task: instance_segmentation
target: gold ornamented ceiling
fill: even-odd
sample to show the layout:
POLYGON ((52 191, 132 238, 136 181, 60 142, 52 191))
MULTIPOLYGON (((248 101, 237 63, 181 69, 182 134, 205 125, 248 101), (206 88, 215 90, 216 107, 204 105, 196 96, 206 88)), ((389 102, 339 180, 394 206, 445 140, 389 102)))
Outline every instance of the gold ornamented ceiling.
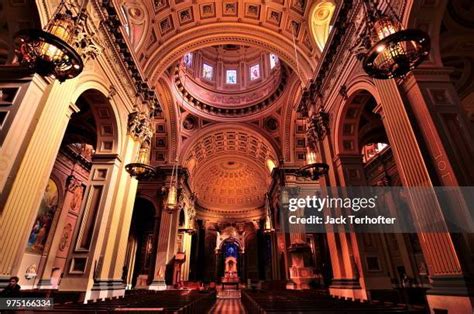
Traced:
POLYGON ((138 60, 153 85, 170 65, 179 60, 185 53, 213 45, 232 44, 257 47, 276 54, 295 70, 296 66, 295 50, 293 46, 293 33, 296 41, 299 66, 299 75, 304 83, 310 80, 317 65, 320 53, 313 39, 307 23, 307 18, 312 2, 303 0, 271 1, 234 1, 230 0, 216 1, 194 1, 152 0, 144 1, 128 0, 120 3, 129 15, 133 13, 134 19, 129 21, 130 32, 134 37, 132 41, 134 43, 138 60))
POLYGON ((239 124, 222 125, 218 124, 202 129, 193 141, 185 144, 182 164, 190 170, 190 177, 192 189, 197 193, 198 205, 211 213, 215 217, 225 218, 236 217, 243 211, 257 216, 262 214, 261 208, 264 204, 264 195, 270 181, 270 171, 267 167, 267 161, 272 160, 276 165, 278 158, 273 145, 270 141, 257 133, 252 127, 239 124))

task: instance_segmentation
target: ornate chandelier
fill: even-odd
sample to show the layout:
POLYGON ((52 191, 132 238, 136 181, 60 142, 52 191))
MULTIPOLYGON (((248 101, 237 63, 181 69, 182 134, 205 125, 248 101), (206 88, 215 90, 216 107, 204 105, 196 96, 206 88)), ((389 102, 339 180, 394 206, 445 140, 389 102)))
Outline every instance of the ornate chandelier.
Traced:
POLYGON ((304 166, 297 170, 297 175, 308 178, 312 180, 318 180, 322 176, 327 174, 329 169, 329 164, 317 162, 317 156, 316 152, 317 148, 317 142, 322 140, 329 132, 329 115, 322 110, 320 110, 311 116, 307 129, 306 135, 307 145, 306 162, 304 166))
POLYGON ((148 179, 156 175, 156 171, 155 168, 149 165, 150 150, 149 143, 143 142, 139 150, 137 158, 135 163, 130 163, 125 166, 126 171, 133 177, 135 177, 139 180, 143 180, 148 179))
POLYGON ((150 158, 150 150, 151 142, 154 132, 153 124, 151 122, 151 113, 134 111, 129 115, 128 124, 128 128, 130 135, 141 143, 135 163, 126 164, 125 169, 131 176, 136 178, 139 180, 144 180, 156 176, 156 169, 149 164, 150 158))
POLYGON ((275 231, 274 227, 273 226, 273 222, 271 213, 270 204, 268 193, 265 196, 265 210, 266 212, 264 226, 264 233, 270 233, 275 231))
POLYGON ((377 0, 373 1, 362 1, 367 15, 367 23, 364 38, 363 37, 364 44, 368 50, 364 55, 363 60, 363 67, 367 74, 374 78, 381 79, 402 78, 426 59, 430 50, 430 37, 424 32, 417 29, 404 29, 390 5, 388 7, 390 15, 382 13, 377 7, 377 0))
POLYGON ((177 208, 178 202, 178 187, 177 189, 178 181, 178 161, 177 157, 174 165, 173 165, 171 177, 170 182, 170 186, 168 190, 168 194, 166 204, 166 209, 170 214, 174 212, 177 208))
POLYGON ((36 29, 27 29, 19 31, 15 37, 15 53, 17 56, 20 64, 32 69, 37 73, 44 76, 49 76, 57 79, 61 82, 75 77, 81 73, 84 66, 80 55, 73 47, 79 45, 79 32, 84 28, 79 24, 84 24, 86 19, 85 2, 84 0, 77 16, 73 16, 72 12, 66 5, 65 1, 62 0, 58 6, 52 18, 47 24, 44 31, 36 29))
POLYGON ((312 180, 318 180, 322 176, 327 174, 329 169, 329 165, 325 163, 318 163, 316 159, 316 152, 309 147, 307 147, 306 162, 304 166, 297 170, 297 174, 304 177, 309 178, 312 180))

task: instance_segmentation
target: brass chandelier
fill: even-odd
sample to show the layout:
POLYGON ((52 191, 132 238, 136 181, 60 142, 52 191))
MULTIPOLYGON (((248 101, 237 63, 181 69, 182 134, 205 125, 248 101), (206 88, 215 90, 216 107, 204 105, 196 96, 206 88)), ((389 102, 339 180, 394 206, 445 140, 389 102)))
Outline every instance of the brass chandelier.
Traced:
POLYGON ((427 58, 430 50, 430 37, 424 32, 417 29, 403 29, 400 21, 390 5, 387 2, 388 13, 382 13, 378 6, 378 0, 361 1, 366 11, 367 23, 365 33, 362 39, 363 43, 367 50, 363 57, 363 67, 367 74, 373 78, 382 79, 402 78, 416 67, 427 58))
POLYGON ((82 72, 84 65, 81 57, 74 47, 79 47, 79 32, 83 27, 87 16, 85 8, 86 2, 84 0, 78 13, 75 17, 71 10, 67 6, 64 0, 62 0, 58 6, 52 18, 45 27, 45 30, 33 29, 27 29, 19 31, 15 37, 15 53, 20 64, 29 68, 41 75, 58 79, 61 82, 76 77, 82 72))

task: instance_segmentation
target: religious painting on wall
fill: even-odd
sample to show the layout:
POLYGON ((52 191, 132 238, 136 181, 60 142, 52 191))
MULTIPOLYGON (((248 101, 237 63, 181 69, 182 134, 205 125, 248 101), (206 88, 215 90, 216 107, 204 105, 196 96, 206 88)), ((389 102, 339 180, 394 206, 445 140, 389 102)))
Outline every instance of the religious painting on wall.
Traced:
POLYGON ((47 186, 44 193, 32 230, 28 239, 27 250, 29 252, 40 254, 43 252, 44 248, 53 220, 56 211, 58 206, 58 188, 56 184, 53 180, 49 179, 47 186))

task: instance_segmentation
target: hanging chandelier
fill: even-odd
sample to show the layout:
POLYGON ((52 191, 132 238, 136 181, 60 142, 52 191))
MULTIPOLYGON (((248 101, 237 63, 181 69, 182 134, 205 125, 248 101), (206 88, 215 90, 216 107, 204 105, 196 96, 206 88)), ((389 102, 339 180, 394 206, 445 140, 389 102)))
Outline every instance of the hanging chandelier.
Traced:
POLYGON ((316 152, 309 147, 307 147, 306 162, 304 166, 297 170, 297 175, 308 178, 312 180, 318 180, 322 176, 327 174, 329 169, 329 165, 325 163, 318 163, 316 159, 316 152))
POLYGON ((266 193, 265 196, 265 209, 266 213, 264 225, 264 233, 270 233, 275 231, 274 227, 273 226, 273 222, 271 212, 270 203, 268 193, 266 193))
POLYGON ((389 14, 382 13, 377 7, 378 0, 362 1, 367 15, 367 23, 364 38, 362 38, 366 47, 370 47, 364 55, 363 62, 363 67, 367 74, 373 78, 382 79, 402 78, 416 67, 427 58, 430 50, 430 37, 424 32, 417 29, 403 29, 400 21, 390 5, 387 3, 389 14))
POLYGON ((45 27, 45 30, 33 29, 27 29, 19 31, 15 37, 15 53, 18 58, 20 64, 33 70, 37 73, 44 76, 49 76, 57 79, 61 82, 78 76, 82 71, 84 66, 80 55, 73 47, 77 45, 78 41, 78 32, 83 28, 78 24, 83 24, 86 18, 85 7, 86 1, 84 0, 79 11, 78 15, 74 16, 72 12, 66 5, 65 1, 62 0, 58 6, 52 18, 45 27))
POLYGON ((174 212, 177 208, 178 202, 178 187, 177 189, 178 181, 178 161, 177 157, 174 165, 173 165, 171 177, 170 182, 170 186, 168 190, 168 194, 166 204, 166 209, 170 214, 174 212))
POLYGON ((133 177, 137 178, 139 180, 143 180, 148 179, 155 176, 156 172, 155 168, 149 165, 150 155, 150 148, 148 142, 144 141, 141 145, 138 154, 137 158, 135 163, 130 163, 125 166, 126 171, 133 177))

